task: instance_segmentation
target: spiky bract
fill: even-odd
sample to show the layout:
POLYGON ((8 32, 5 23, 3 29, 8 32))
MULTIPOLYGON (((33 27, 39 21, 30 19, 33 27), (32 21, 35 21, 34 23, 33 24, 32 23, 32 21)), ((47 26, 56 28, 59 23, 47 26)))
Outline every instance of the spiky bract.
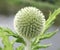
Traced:
POLYGON ((28 38, 33 38, 37 36, 39 35, 37 34, 40 34, 44 28, 45 23, 45 19, 43 13, 38 9, 34 7, 26 7, 24 8, 19 11, 18 12, 15 17, 14 22, 14 26, 19 35, 23 35, 21 36, 28 38))

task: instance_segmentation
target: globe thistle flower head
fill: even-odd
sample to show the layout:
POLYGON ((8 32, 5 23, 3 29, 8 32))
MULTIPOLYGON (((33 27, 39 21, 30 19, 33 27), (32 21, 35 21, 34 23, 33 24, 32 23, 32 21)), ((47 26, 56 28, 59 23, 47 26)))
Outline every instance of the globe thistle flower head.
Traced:
POLYGON ((33 38, 37 36, 41 33, 44 28, 45 23, 45 19, 43 13, 38 9, 34 7, 27 7, 23 8, 19 11, 18 12, 15 17, 14 22, 14 27, 17 32, 20 36, 22 36, 26 38, 33 38))

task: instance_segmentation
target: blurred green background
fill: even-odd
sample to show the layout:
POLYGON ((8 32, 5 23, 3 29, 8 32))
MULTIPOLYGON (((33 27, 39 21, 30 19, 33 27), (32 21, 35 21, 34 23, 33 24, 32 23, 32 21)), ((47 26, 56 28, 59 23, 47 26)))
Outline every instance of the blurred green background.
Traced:
MULTIPOLYGON (((50 12, 52 12, 58 8, 60 7, 60 0, 0 0, 0 14, 7 15, 17 14, 16 13, 17 11, 24 7, 28 6, 32 6, 36 7, 42 11, 46 17, 47 20, 48 17, 50 12)), ((60 15, 58 15, 57 20, 56 18, 55 23, 56 25, 60 25, 60 15)))

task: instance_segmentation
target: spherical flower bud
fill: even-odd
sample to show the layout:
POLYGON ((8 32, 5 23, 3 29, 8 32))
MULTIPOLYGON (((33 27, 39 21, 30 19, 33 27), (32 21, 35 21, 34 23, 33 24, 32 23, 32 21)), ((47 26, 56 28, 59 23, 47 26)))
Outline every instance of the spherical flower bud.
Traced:
POLYGON ((43 13, 38 9, 34 7, 27 7, 23 8, 19 11, 18 12, 15 17, 14 21, 14 25, 15 29, 19 35, 20 35, 26 38, 33 38, 37 36, 41 33, 44 28, 45 24, 45 19, 43 13))

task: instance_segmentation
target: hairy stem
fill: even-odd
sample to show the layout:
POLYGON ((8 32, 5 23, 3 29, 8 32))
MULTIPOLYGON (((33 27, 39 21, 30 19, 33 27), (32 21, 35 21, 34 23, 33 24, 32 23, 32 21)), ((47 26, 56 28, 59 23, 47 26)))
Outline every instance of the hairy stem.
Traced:
POLYGON ((31 46, 31 42, 28 40, 26 40, 26 43, 25 50, 32 50, 31 46))

